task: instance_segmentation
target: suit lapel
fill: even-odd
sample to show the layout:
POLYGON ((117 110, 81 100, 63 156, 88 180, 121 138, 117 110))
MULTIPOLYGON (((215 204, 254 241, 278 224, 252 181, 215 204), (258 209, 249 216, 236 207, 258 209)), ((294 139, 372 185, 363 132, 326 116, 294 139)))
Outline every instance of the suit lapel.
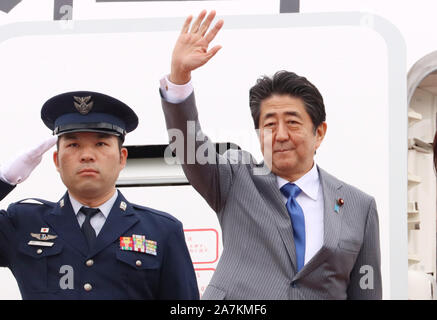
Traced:
POLYGON ((97 238, 94 246, 91 250, 89 257, 94 256, 101 251, 118 239, 124 232, 131 228, 131 227, 140 220, 135 216, 134 210, 129 202, 125 199, 123 195, 118 190, 119 194, 118 197, 112 208, 104 225, 97 238))
POLYGON ((296 276, 294 280, 301 278, 308 274, 316 268, 327 259, 330 255, 334 253, 337 247, 341 229, 341 223, 343 212, 340 208, 336 213, 335 208, 337 200, 341 197, 342 187, 342 183, 337 179, 318 167, 319 175, 320 180, 323 192, 324 206, 324 242, 322 247, 314 256, 301 270, 296 276))
POLYGON ((341 225, 342 217, 344 213, 340 207, 337 212, 335 209, 338 199, 342 197, 342 187, 343 185, 340 181, 326 173, 326 172, 319 168, 320 177, 323 190, 324 194, 324 247, 329 249, 329 253, 333 253, 336 249, 338 245, 341 229, 341 225))
POLYGON ((48 212, 44 215, 44 219, 52 229, 56 231, 57 235, 70 245, 78 250, 82 255, 86 256, 88 252, 88 246, 86 242, 85 238, 81 230, 76 216, 75 215, 69 199, 68 193, 66 193, 62 199, 57 203, 57 206, 53 210, 48 212))
POLYGON ((291 222, 289 215, 284 203, 279 189, 277 184, 276 175, 270 172, 268 175, 254 175, 253 179, 261 195, 269 208, 274 208, 274 210, 268 210, 272 213, 272 217, 275 223, 276 228, 283 242, 294 269, 297 265, 296 260, 296 255, 291 222))

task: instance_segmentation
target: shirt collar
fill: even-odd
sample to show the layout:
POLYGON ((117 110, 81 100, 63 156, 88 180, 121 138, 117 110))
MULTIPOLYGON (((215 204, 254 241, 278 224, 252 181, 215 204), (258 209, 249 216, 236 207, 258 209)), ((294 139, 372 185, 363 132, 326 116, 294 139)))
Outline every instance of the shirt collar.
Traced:
MULTIPOLYGON (((314 200, 317 200, 317 198, 320 182, 319 178, 319 174, 315 162, 314 163, 312 169, 300 178, 292 183, 296 184, 307 196, 314 200)), ((290 182, 278 176, 277 177, 277 182, 279 189, 286 184, 290 182)))
MULTIPOLYGON (((107 218, 118 196, 118 190, 116 190, 116 191, 112 197, 107 201, 98 207, 104 216, 106 218, 107 218)), ((83 205, 78 201, 69 193, 69 198, 75 214, 76 216, 83 205)))

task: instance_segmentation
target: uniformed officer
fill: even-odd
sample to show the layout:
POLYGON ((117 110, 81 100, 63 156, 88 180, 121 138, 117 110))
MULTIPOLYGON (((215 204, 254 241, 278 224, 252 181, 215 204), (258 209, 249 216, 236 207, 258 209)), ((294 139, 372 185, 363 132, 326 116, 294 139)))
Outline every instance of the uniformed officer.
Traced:
POLYGON ((43 154, 57 142, 57 148, 53 156, 55 165, 68 191, 57 203, 36 199, 14 203, 0 213, 0 266, 10 268, 17 280, 23 299, 198 299, 199 295, 194 270, 185 241, 181 223, 169 214, 128 202, 114 186, 119 174, 126 164, 127 149, 122 147, 125 135, 137 127, 138 119, 133 110, 118 100, 100 93, 83 91, 60 94, 48 100, 43 106, 41 112, 42 119, 58 138, 52 138, 3 166, 0 171, 0 201, 18 184, 25 180, 40 161, 43 154))

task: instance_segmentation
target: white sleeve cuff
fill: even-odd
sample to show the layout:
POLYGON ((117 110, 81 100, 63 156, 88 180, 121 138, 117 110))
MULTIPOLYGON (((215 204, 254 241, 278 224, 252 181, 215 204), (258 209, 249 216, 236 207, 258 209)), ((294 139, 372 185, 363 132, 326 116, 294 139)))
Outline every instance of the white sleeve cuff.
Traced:
POLYGON ((161 92, 165 100, 171 103, 177 104, 182 102, 190 96, 194 89, 191 80, 187 83, 182 85, 177 85, 169 81, 168 76, 164 76, 160 81, 161 92))

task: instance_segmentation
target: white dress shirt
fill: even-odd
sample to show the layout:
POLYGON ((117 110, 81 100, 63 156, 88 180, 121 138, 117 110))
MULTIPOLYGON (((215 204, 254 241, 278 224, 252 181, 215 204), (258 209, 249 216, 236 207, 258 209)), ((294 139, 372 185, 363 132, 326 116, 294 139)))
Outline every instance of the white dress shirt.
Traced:
POLYGON ((160 80, 160 86, 162 94, 165 100, 171 103, 176 104, 181 102, 188 98, 193 91, 193 86, 191 80, 187 83, 183 85, 178 85, 174 84, 168 80, 168 76, 166 76, 160 80))
MULTIPOLYGON (((324 213, 324 206, 323 193, 316 164, 314 163, 312 169, 296 181, 292 182, 298 186, 302 191, 296 198, 296 200, 301 207, 304 214, 305 224, 305 264, 320 250, 323 244, 324 236, 324 221, 323 217, 324 213)), ((289 181, 277 176, 277 183, 279 189, 289 181)), ((288 199, 281 193, 285 205, 288 199)))
MULTIPOLYGON (((95 231, 97 236, 101 230, 118 196, 118 189, 111 198, 97 208, 100 209, 100 212, 93 216, 90 221, 91 226, 93 227, 95 231)), ((69 198, 73 209, 79 223, 80 227, 81 227, 86 217, 80 210, 83 205, 69 194, 69 198)))
MULTIPOLYGON (((298 196, 296 200, 303 210, 305 222, 305 264, 320 250, 323 244, 324 236, 324 222, 323 218, 324 212, 324 206, 323 193, 316 164, 314 163, 313 168, 298 180, 294 182, 302 191, 298 196)), ((164 99, 171 103, 179 103, 185 100, 194 90, 191 80, 187 83, 183 85, 178 85, 171 83, 168 79, 168 75, 160 80, 160 87, 164 99)), ((285 184, 289 182, 277 176, 277 182, 279 190, 285 184)), ((287 202, 286 196, 283 196, 284 204, 287 202)))

